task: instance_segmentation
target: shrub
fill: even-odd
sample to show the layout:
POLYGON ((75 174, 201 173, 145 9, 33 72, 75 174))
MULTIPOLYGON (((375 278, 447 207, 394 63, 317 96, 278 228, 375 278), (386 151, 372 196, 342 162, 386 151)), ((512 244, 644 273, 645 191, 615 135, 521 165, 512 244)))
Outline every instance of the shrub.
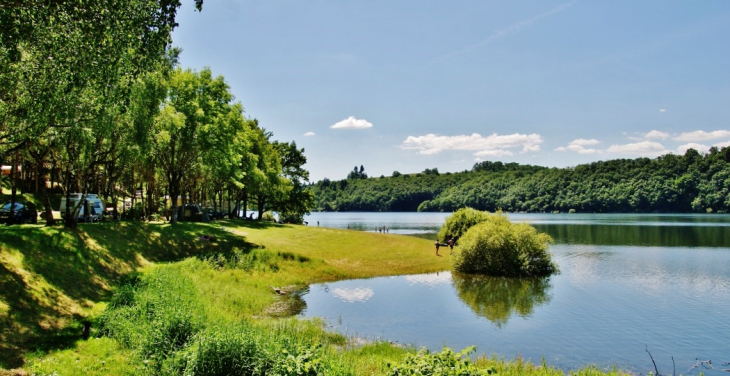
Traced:
POLYGON ((303 224, 304 222, 303 214, 301 213, 291 213, 283 212, 279 214, 279 223, 299 224, 303 224))
POLYGON ((460 239, 460 246, 452 259, 453 269, 459 272, 515 277, 522 276, 543 276, 558 272, 557 266, 552 262, 550 254, 547 250, 552 239, 549 235, 540 233, 533 227, 524 223, 515 224, 511 222, 502 214, 487 215, 486 220, 471 227, 460 239))
POLYGON ((438 241, 444 243, 453 237, 453 238, 458 239, 471 227, 488 219, 490 214, 487 212, 477 210, 470 208, 462 208, 457 211, 447 218, 444 224, 441 228, 438 234, 438 241))
POLYGON ((475 347, 469 347, 458 353, 454 353, 451 349, 446 348, 440 353, 432 353, 426 349, 423 349, 414 354, 408 354, 403 362, 395 365, 389 364, 390 369, 387 376, 422 375, 463 376, 486 375, 495 373, 494 368, 483 369, 479 369, 465 356, 475 351, 475 347))
POLYGON ((267 359, 266 354, 261 351, 250 331, 242 325, 230 327, 213 327, 199 333, 193 341, 193 345, 188 350, 184 361, 185 375, 217 376, 222 375, 252 375, 265 374, 267 359))

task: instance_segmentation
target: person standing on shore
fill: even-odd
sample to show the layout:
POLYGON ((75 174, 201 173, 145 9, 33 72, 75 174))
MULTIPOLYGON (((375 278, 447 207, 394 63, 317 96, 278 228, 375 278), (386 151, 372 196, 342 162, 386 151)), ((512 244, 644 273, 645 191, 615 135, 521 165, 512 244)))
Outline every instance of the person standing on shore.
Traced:
POLYGON ((435 243, 436 251, 436 255, 438 256, 442 256, 439 253, 439 249, 441 244, 439 243, 438 238, 435 243))

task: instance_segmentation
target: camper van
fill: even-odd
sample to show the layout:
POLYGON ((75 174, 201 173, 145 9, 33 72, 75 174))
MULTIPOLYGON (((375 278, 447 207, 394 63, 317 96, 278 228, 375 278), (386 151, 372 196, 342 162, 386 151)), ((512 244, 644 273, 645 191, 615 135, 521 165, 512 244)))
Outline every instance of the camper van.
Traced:
MULTIPOLYGON (((78 218, 83 221, 86 217, 84 212, 87 207, 89 211, 88 221, 97 221, 101 219, 102 213, 104 210, 104 203, 98 198, 96 194, 87 194, 86 199, 87 205, 81 204, 78 218)), ((74 209, 81 199, 83 195, 80 193, 72 193, 70 196, 70 210, 74 209)), ((61 217, 65 220, 67 201, 65 195, 61 200, 60 208, 59 209, 61 217)))

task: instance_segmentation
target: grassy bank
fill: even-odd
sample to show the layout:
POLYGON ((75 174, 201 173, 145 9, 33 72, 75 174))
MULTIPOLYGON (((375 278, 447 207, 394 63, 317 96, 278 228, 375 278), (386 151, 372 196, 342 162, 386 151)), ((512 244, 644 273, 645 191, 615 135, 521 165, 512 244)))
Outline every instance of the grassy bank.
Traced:
MULTIPOLYGON (((311 282, 401 274, 422 273, 448 269, 448 258, 434 256, 431 241, 411 237, 312 227, 290 226, 225 220, 214 224, 184 224, 176 225, 129 223, 83 225, 77 231, 28 225, 0 228, 0 365, 6 369, 20 367, 37 374, 149 374, 215 373, 216 364, 242 364, 242 358, 271 374, 386 374, 389 362, 400 363, 411 350, 379 342, 362 345, 324 330, 322 323, 279 318, 297 307, 296 296, 275 294, 273 287, 284 293, 311 282), (92 322, 91 339, 81 340, 83 321, 92 322), (249 355, 258 354, 255 363, 249 355)), ((501 374, 563 374, 555 370, 514 362, 480 358, 479 367, 490 367, 501 374)), ((589 369, 580 374, 601 374, 589 369)))

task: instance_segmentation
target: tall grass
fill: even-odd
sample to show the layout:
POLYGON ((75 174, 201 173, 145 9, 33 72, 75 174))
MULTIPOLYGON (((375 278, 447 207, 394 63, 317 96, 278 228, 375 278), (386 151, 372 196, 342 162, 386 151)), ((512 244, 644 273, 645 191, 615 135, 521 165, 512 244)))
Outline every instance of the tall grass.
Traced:
POLYGON ((325 347, 321 344, 334 345, 345 343, 343 337, 326 335, 322 329, 292 321, 276 321, 272 323, 252 325, 248 320, 232 320, 227 310, 219 310, 207 304, 206 297, 200 294, 191 275, 220 268, 221 263, 227 267, 238 268, 240 272, 249 273, 255 270, 271 270, 277 260, 286 260, 282 256, 262 251, 244 253, 234 251, 229 258, 219 255, 203 259, 189 259, 178 264, 158 266, 121 288, 99 320, 101 334, 112 338, 133 352, 141 367, 140 373, 151 375, 285 375, 352 374, 342 362, 338 362, 336 357, 324 357, 325 347))

